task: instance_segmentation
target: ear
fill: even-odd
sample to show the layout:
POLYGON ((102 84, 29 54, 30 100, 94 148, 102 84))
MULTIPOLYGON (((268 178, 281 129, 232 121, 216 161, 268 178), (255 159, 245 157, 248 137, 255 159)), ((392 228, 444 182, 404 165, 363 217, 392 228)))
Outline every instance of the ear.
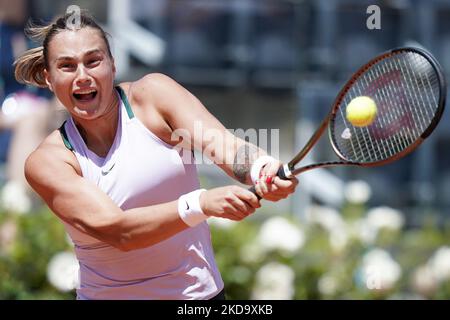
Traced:
POLYGON ((53 92, 53 89, 52 84, 50 79, 50 75, 48 71, 46 70, 48 69, 44 69, 44 75, 45 81, 50 91, 53 92))

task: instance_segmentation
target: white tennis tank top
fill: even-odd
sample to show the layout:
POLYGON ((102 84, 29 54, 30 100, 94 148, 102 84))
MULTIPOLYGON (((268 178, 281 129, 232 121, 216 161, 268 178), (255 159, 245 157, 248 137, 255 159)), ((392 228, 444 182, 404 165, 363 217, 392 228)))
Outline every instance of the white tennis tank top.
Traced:
MULTIPOLYGON (((79 231, 65 222, 66 230, 74 242, 76 255, 80 266, 80 286, 77 290, 77 299, 208 299, 219 293, 223 288, 223 282, 214 259, 208 223, 204 222, 195 227, 187 229, 157 244, 141 249, 124 252, 79 231)), ((190 163, 185 163, 177 150, 153 134, 134 114, 122 89, 117 87, 121 100, 119 108, 118 126, 114 142, 106 158, 101 158, 87 148, 71 117, 60 129, 65 145, 73 151, 80 165, 83 177, 96 185, 102 190, 123 210, 139 207, 149 206, 176 200, 181 195, 199 188, 197 170, 191 154, 190 163)))

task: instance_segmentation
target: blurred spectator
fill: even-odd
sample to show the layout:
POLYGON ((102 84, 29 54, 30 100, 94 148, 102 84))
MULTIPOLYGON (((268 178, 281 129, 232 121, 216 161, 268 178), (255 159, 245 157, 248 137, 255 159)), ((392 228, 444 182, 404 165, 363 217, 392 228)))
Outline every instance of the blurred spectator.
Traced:
POLYGON ((146 0, 133 0, 131 7, 131 15, 133 19, 141 25, 148 29, 158 36, 164 38, 166 35, 166 25, 165 21, 166 19, 168 0, 154 0, 150 1, 146 0))
POLYGON ((7 211, 13 211, 21 213, 28 211, 31 206, 31 190, 28 186, 23 173, 24 162, 26 158, 37 146, 48 133, 52 129, 58 125, 54 122, 59 118, 53 115, 57 105, 52 102, 50 93, 46 90, 36 90, 15 82, 13 61, 29 46, 23 31, 30 15, 29 4, 27 0, 18 0, 14 1, 0 0, 0 101, 1 105, 0 120, 0 161, 2 165, 2 181, 3 186, 0 192, 0 206, 7 211))
POLYGON ((194 1, 188 2, 177 0, 168 0, 168 22, 171 28, 170 33, 169 44, 170 62, 176 65, 192 67, 220 67, 226 54, 223 47, 226 43, 227 30, 227 6, 219 1, 194 1))
POLYGON ((295 27, 293 5, 288 3, 267 2, 262 4, 255 18, 256 37, 254 45, 255 55, 254 63, 256 68, 281 69, 285 69, 292 70, 296 65, 297 58, 295 43, 297 40, 294 35, 295 27))

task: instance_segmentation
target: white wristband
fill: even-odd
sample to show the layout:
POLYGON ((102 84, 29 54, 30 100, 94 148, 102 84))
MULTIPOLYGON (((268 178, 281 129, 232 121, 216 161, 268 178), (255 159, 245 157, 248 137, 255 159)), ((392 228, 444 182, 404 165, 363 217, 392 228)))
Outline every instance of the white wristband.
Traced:
POLYGON ((199 199, 202 192, 207 190, 205 189, 199 189, 183 195, 179 197, 178 202, 178 212, 181 218, 188 226, 193 227, 204 221, 208 218, 203 212, 200 205, 199 199))
POLYGON ((260 157, 256 160, 254 162, 251 167, 250 174, 253 184, 256 184, 256 182, 259 178, 260 172, 263 167, 267 164, 271 162, 277 161, 276 159, 270 156, 265 155, 260 157))

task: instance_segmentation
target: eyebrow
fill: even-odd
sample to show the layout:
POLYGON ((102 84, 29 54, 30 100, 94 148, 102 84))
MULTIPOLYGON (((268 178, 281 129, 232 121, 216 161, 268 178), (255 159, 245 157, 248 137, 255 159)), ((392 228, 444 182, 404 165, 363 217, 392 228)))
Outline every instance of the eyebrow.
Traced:
MULTIPOLYGON (((84 53, 83 55, 86 56, 93 55, 91 54, 103 53, 103 51, 99 49, 93 49, 84 53)), ((56 61, 60 61, 71 60, 75 58, 72 56, 61 56, 56 59, 56 61)))

